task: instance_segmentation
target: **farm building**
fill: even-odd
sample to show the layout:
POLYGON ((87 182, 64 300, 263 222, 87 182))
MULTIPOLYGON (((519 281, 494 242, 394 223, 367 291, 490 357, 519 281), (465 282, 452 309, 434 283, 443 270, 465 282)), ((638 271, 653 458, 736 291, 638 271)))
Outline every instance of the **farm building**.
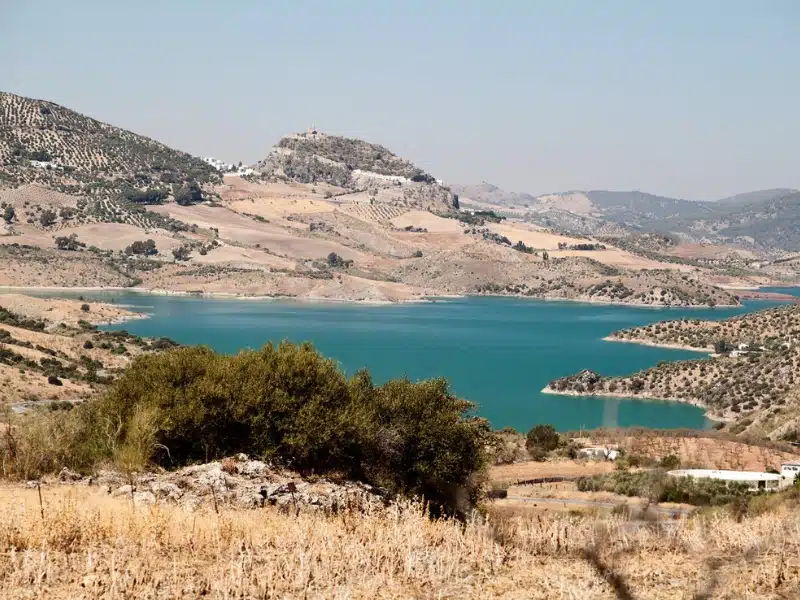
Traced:
POLYGON ((760 490, 776 490, 788 484, 786 479, 780 474, 775 473, 705 469, 681 469, 679 470, 668 471, 668 475, 675 477, 692 477, 698 479, 706 478, 747 484, 749 488, 755 491, 760 490))
POLYGON ((788 481, 793 482, 797 476, 800 471, 800 461, 790 461, 781 464, 781 475, 787 479, 788 481))

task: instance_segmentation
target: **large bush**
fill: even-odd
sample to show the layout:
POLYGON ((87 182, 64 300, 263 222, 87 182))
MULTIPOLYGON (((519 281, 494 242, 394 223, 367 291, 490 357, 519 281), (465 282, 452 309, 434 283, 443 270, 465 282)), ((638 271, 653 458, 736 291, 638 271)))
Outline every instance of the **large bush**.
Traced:
POLYGON ((93 466, 83 458, 101 456, 123 468, 140 469, 152 464, 172 467, 193 462, 206 461, 242 452, 306 473, 335 473, 384 487, 393 493, 424 496, 434 508, 453 513, 464 512, 477 498, 484 459, 483 449, 489 432, 486 421, 472 417, 473 405, 450 394, 446 380, 438 379, 413 383, 405 378, 376 386, 365 371, 348 380, 334 362, 321 356, 310 344, 296 345, 286 342, 231 356, 220 355, 204 347, 182 348, 138 358, 103 399, 69 415, 82 421, 76 441, 92 448, 74 453, 83 459, 66 465, 84 470, 93 466), (91 432, 89 441, 83 433, 91 432))
POLYGON ((526 447, 529 452, 533 453, 537 451, 544 452, 549 452, 556 449, 559 446, 560 438, 554 427, 548 424, 539 424, 529 430, 526 440, 526 447))

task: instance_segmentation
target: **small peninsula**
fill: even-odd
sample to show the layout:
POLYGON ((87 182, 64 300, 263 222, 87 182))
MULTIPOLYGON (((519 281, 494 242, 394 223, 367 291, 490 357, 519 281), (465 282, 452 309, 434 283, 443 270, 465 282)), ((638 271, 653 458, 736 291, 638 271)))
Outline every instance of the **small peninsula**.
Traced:
POLYGON ((712 357, 674 362, 664 362, 638 373, 620 377, 606 377, 589 370, 551 381, 543 391, 554 394, 634 397, 669 400, 690 403, 704 408, 710 418, 721 421, 734 433, 744 432, 763 435, 776 439, 794 440, 797 436, 800 411, 800 304, 796 303, 717 321, 689 320, 667 321, 613 333, 606 339, 713 352, 712 357))

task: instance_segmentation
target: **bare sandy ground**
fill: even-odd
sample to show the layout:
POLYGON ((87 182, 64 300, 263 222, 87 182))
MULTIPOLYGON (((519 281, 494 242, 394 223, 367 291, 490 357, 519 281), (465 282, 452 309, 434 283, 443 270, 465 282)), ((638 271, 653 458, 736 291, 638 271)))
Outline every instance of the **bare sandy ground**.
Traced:
MULTIPOLYGON (((85 372, 84 357, 101 363, 101 370, 116 370, 126 367, 132 358, 142 352, 141 348, 133 344, 127 345, 124 355, 111 350, 120 343, 116 340, 113 345, 102 344, 96 338, 92 344, 86 344, 99 334, 89 331, 65 330, 58 327, 62 324, 75 326, 80 319, 97 323, 140 317, 140 315, 116 306, 106 304, 54 298, 45 299, 17 294, 0 294, 0 306, 21 316, 46 322, 45 331, 36 331, 0 323, 0 330, 11 339, 0 344, 9 351, 21 356, 25 359, 43 365, 44 361, 57 360, 63 365, 77 366, 80 372, 85 372), (83 304, 89 304, 89 312, 80 309, 83 304)), ((46 375, 34 365, 22 362, 12 365, 0 363, 0 405, 43 401, 81 401, 94 397, 98 390, 94 385, 80 378, 61 377, 58 382, 51 383, 46 375)))
POLYGON ((56 231, 44 231, 28 225, 16 226, 20 234, 6 239, 6 243, 14 242, 48 248, 55 248, 55 238, 75 234, 79 242, 84 243, 87 247, 94 246, 102 250, 123 251, 134 242, 152 239, 156 244, 157 250, 163 254, 168 254, 172 249, 181 245, 184 241, 167 231, 158 229, 146 230, 128 224, 110 223, 93 223, 60 228, 56 231))
POLYGON ((488 223, 487 226, 490 230, 496 233, 507 237, 514 243, 521 241, 535 249, 556 250, 559 242, 570 244, 578 244, 591 242, 591 240, 569 237, 548 232, 529 224, 501 222, 502 223, 488 223))
POLYGON ((564 243, 571 245, 594 243, 598 243, 590 239, 581 239, 540 230, 531 225, 520 223, 505 223, 489 224, 488 227, 494 232, 507 237, 514 243, 521 241, 534 248, 547 250, 551 257, 581 257, 590 258, 611 266, 635 270, 640 269, 666 269, 690 272, 694 267, 678 264, 660 262, 642 257, 606 244, 606 250, 589 251, 573 250, 558 250, 558 243, 564 243))
POLYGON ((610 461, 587 460, 579 461, 565 459, 541 462, 531 461, 495 466, 490 469, 490 479, 494 481, 511 482, 529 480, 537 478, 558 476, 567 477, 574 477, 585 476, 603 473, 614 472, 615 464, 610 461))
POLYGON ((426 211, 417 210, 413 210, 391 219, 391 224, 398 228, 402 228, 409 226, 426 229, 432 233, 451 233, 462 234, 464 227, 458 220, 443 218, 426 211))
POLYGON ((240 177, 228 175, 224 177, 224 183, 215 189, 224 201, 230 201, 254 198, 274 198, 282 201, 286 199, 301 199, 306 200, 323 199, 326 192, 336 195, 344 192, 347 190, 326 184, 310 185, 287 182, 255 183, 240 177))
POLYGON ((338 272, 332 279, 309 278, 282 272, 221 270, 202 275, 192 271, 191 266, 169 265, 161 269, 145 274, 143 287, 150 290, 172 290, 190 293, 237 295, 252 297, 280 297, 313 300, 351 301, 372 303, 418 301, 425 295, 422 289, 401 283, 365 279, 338 272), (191 275, 182 275, 188 269, 191 275))
POLYGON ((781 462, 800 459, 800 452, 794 453, 757 445, 715 437, 697 437, 660 435, 655 431, 640 435, 633 435, 629 432, 608 431, 603 437, 593 433, 593 441, 599 445, 610 443, 617 444, 629 453, 649 457, 657 460, 669 455, 674 455, 680 458, 682 466, 688 467, 757 471, 763 471, 770 467, 780 470, 781 462))
POLYGON ((567 250, 561 250, 549 251, 550 257, 560 257, 577 256, 590 258, 611 266, 634 270, 643 269, 657 270, 662 269, 667 269, 685 272, 691 272, 695 270, 695 267, 677 263, 666 263, 653 260, 630 253, 613 247, 607 246, 607 250, 591 251, 567 250))
POLYGON ((42 208, 59 209, 63 207, 69 207, 74 208, 77 204, 77 198, 45 187, 37 184, 26 184, 17 188, 0 190, 0 202, 4 202, 18 209, 24 209, 27 202, 29 206, 41 206, 42 208))
POLYGON ((42 298, 11 293, 4 293, 0 292, 0 306, 12 312, 31 319, 48 321, 54 323, 65 323, 71 325, 77 325, 80 319, 90 323, 96 324, 122 321, 141 317, 138 314, 114 305, 95 302, 84 302, 72 299, 42 298), (90 309, 86 312, 80 308, 86 304, 90 309))
POLYGON ((267 248, 271 253, 305 259, 314 259, 325 258, 329 253, 334 252, 346 259, 355 260, 363 260, 363 254, 345 246, 337 243, 292 233, 283 228, 242 215, 226 208, 201 205, 182 207, 172 204, 154 207, 154 211, 208 229, 214 227, 219 231, 219 237, 224 240, 233 240, 242 244, 267 248))
MULTIPOLYGON (((4 324, 0 324, 0 328, 8 332, 14 339, 48 348, 74 360, 79 360, 81 356, 85 355, 93 359, 102 361, 106 367, 119 368, 128 364, 129 359, 125 356, 117 355, 96 346, 90 349, 84 348, 85 336, 60 335, 48 332, 33 331, 4 324)), ((27 349, 16 345, 9 345, 16 352, 21 354, 27 349)), ((55 323, 50 323, 52 329, 55 323)))
POLYGON ((296 269, 297 261, 267 253, 265 250, 256 248, 224 245, 209 251, 206 255, 194 254, 192 262, 202 265, 216 265, 227 264, 233 267, 247 268, 255 265, 278 269, 296 269))
MULTIPOLYGON (((173 233, 114 223, 76 225, 61 223, 46 232, 34 224, 15 223, 16 235, 0 237, 0 285, 40 287, 101 287, 134 285, 148 289, 267 296, 314 297, 382 301, 431 295, 472 293, 498 285, 502 288, 524 283, 530 289, 542 289, 541 297, 585 301, 578 292, 609 278, 601 264, 627 270, 617 276, 640 296, 662 285, 682 285, 681 281, 657 281, 649 275, 633 283, 637 271, 664 269, 678 272, 692 267, 648 260, 610 246, 604 251, 558 250, 558 243, 573 245, 591 240, 552 233, 534 225, 509 221, 486 225, 492 231, 564 259, 545 264, 542 259, 464 233, 466 226, 454 219, 443 218, 416 206, 396 190, 378 193, 374 203, 372 191, 345 195, 338 188, 288 183, 254 183, 238 177, 225 177, 225 183, 216 188, 221 197, 219 203, 182 207, 172 203, 147 208, 197 227, 196 232, 173 233), (203 254, 195 247, 188 262, 147 271, 127 263, 121 252, 135 240, 153 239, 162 257, 172 258, 170 251, 178 245, 215 239, 222 245, 203 254), (54 237, 76 233, 83 244, 117 252, 112 260, 86 252, 55 251, 54 237), (316 261, 323 261, 332 253, 355 262, 344 279, 334 272, 334 281, 316 261), (8 248, 12 242, 37 246, 51 251, 8 248), (306 273, 308 281, 285 277, 285 271, 306 273), (560 286, 559 278, 581 284, 576 286, 560 286), (404 231, 408 226, 426 231, 404 231)), ((29 186, 10 195, 16 204, 40 200, 47 205, 74 205, 76 198, 29 186)), ((721 277, 719 282, 738 286, 747 282, 721 277)), ((659 298, 654 296, 640 303, 655 304, 659 298)))
POLYGON ((683 258, 699 259, 703 258, 708 259, 720 259, 732 256, 738 256, 742 258, 753 259, 758 258, 755 254, 749 251, 741 249, 735 249, 730 247, 710 244, 681 244, 676 247, 666 252, 666 254, 683 258))

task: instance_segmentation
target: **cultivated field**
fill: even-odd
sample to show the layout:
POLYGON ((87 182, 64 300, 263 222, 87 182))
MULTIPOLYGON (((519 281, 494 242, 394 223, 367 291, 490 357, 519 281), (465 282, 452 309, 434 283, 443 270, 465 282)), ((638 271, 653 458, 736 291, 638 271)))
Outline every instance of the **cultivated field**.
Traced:
POLYGON ((549 512, 532 516, 508 507, 491 508, 488 522, 473 521, 464 526, 452 521, 431 521, 411 504, 367 514, 346 508, 338 514, 283 511, 276 507, 253 510, 220 509, 218 515, 210 506, 193 513, 167 505, 136 506, 126 497, 112 498, 97 488, 81 486, 43 486, 41 505, 36 488, 5 487, 0 490, 0 544, 5 551, 0 568, 0 598, 150 597, 157 598, 235 597, 244 598, 544 598, 585 599, 640 598, 794 598, 800 591, 800 526, 796 511, 784 510, 737 520, 723 513, 677 521, 663 527, 638 524, 621 517, 549 512))

